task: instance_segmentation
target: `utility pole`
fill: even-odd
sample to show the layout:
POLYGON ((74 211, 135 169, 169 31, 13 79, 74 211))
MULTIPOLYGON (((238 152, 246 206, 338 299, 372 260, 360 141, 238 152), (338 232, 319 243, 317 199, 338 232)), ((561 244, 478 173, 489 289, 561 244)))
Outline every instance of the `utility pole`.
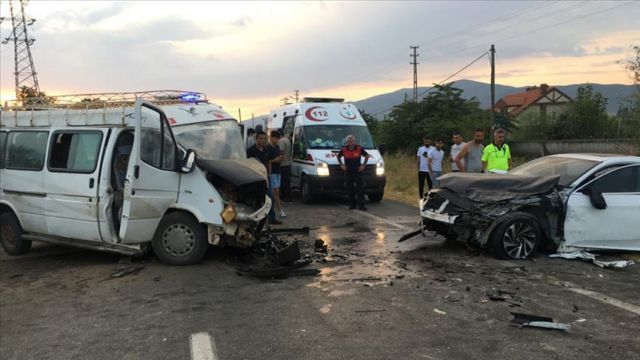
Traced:
POLYGON ((294 94, 295 102, 298 103, 299 101, 299 90, 294 90, 294 94))
POLYGON ((239 120, 238 118, 239 122, 243 121, 242 120, 241 109, 239 108, 238 107, 239 120))
POLYGON ((283 103, 282 105, 284 106, 289 104, 288 101, 291 98, 287 97, 282 97, 284 98, 280 99, 283 103))
POLYGON ((416 53, 419 46, 410 46, 410 47, 413 51, 413 53, 409 55, 413 58, 413 61, 409 63, 414 66, 413 67, 413 96, 414 102, 418 102, 418 89, 417 68, 417 64, 418 66, 417 57, 420 55, 416 53))
POLYGON ((495 48, 492 43, 490 50, 491 77, 491 105, 490 114, 491 122, 494 128, 496 127, 495 118, 495 48))
MULTIPOLYGON (((10 12, 10 18, 12 25, 12 30, 11 35, 5 38, 2 42, 3 45, 13 41, 14 47, 15 85, 16 99, 21 98, 23 88, 30 90, 28 94, 37 97, 40 92, 37 76, 30 47, 35 40, 28 34, 28 27, 34 23, 35 19, 31 18, 26 15, 24 10, 27 0, 20 0, 19 14, 14 9, 14 0, 9 0, 10 12)), ((0 18, 1 21, 8 20, 5 18, 0 18)))
POLYGON ((254 114, 252 111, 251 116, 251 120, 255 119, 254 118, 254 114))

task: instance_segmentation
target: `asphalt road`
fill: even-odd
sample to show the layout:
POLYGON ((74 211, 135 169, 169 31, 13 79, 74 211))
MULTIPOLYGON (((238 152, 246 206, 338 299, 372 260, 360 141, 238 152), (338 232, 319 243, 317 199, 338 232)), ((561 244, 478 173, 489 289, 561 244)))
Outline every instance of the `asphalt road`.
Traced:
POLYGON ((109 254, 38 244, 29 254, 13 258, 0 251, 0 359, 442 359, 640 359, 640 263, 622 271, 601 269, 587 262, 552 259, 540 253, 531 261, 499 261, 466 246, 448 243, 438 236, 417 237, 399 244, 396 239, 417 227, 417 209, 388 201, 369 205, 370 212, 349 211, 341 200, 330 199, 316 205, 286 204, 286 227, 311 226, 310 237, 299 237, 305 248, 312 248, 314 239, 322 239, 329 245, 329 256, 308 267, 321 269, 319 275, 263 280, 236 273, 237 251, 211 248, 205 260, 196 266, 170 267, 159 263, 152 255, 132 261, 109 254), (512 311, 547 316, 572 326, 569 332, 509 326, 512 311), (139 266, 139 271, 116 279, 111 276, 116 269, 139 266), (490 300, 487 293, 501 296, 503 301, 490 300))

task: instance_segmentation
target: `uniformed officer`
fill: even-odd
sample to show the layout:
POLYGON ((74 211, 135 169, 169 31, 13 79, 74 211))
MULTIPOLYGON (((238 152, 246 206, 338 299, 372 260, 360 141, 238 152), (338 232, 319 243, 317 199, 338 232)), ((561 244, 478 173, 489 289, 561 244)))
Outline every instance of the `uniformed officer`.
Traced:
POLYGON ((345 173, 346 184, 349 195, 350 205, 349 209, 355 209, 357 205, 360 210, 365 211, 367 210, 364 204, 363 172, 370 156, 361 146, 356 144, 356 138, 352 135, 347 135, 347 145, 343 146, 338 154, 337 158, 341 168, 345 173), (361 158, 364 157, 364 163, 361 163, 361 158), (341 160, 344 156, 344 162, 341 160))
POLYGON ((505 142, 504 144, 506 132, 502 129, 497 129, 494 131, 493 142, 484 148, 482 158, 482 164, 484 172, 508 172, 512 167, 512 160, 509 147, 505 142))

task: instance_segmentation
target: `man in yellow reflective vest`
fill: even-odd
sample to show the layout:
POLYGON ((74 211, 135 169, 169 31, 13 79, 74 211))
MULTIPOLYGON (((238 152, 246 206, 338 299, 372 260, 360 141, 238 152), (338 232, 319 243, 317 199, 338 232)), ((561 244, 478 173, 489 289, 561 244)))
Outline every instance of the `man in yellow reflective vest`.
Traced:
POLYGON ((483 172, 508 172, 512 167, 512 160, 510 150, 508 145, 504 143, 506 132, 502 129, 495 129, 493 136, 493 143, 485 147, 483 153, 481 160, 483 168, 483 172))

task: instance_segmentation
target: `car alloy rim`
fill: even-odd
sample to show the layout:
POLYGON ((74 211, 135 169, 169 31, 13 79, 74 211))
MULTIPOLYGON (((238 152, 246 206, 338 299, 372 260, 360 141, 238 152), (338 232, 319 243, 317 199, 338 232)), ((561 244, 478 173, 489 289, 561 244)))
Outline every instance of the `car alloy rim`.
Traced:
POLYGON ((162 235, 162 243, 165 250, 170 254, 174 256, 185 256, 192 252, 195 246, 195 235, 191 228, 183 224, 178 223, 170 225, 166 228, 162 235))
POLYGON ((17 244, 17 234, 10 226, 6 225, 0 225, 0 235, 6 244, 11 247, 15 247, 17 244))
POLYGON ((525 222, 513 222, 505 231, 503 238, 503 247, 506 253, 510 258, 517 259, 523 259, 529 256, 535 247, 536 239, 536 234, 533 226, 525 222))

